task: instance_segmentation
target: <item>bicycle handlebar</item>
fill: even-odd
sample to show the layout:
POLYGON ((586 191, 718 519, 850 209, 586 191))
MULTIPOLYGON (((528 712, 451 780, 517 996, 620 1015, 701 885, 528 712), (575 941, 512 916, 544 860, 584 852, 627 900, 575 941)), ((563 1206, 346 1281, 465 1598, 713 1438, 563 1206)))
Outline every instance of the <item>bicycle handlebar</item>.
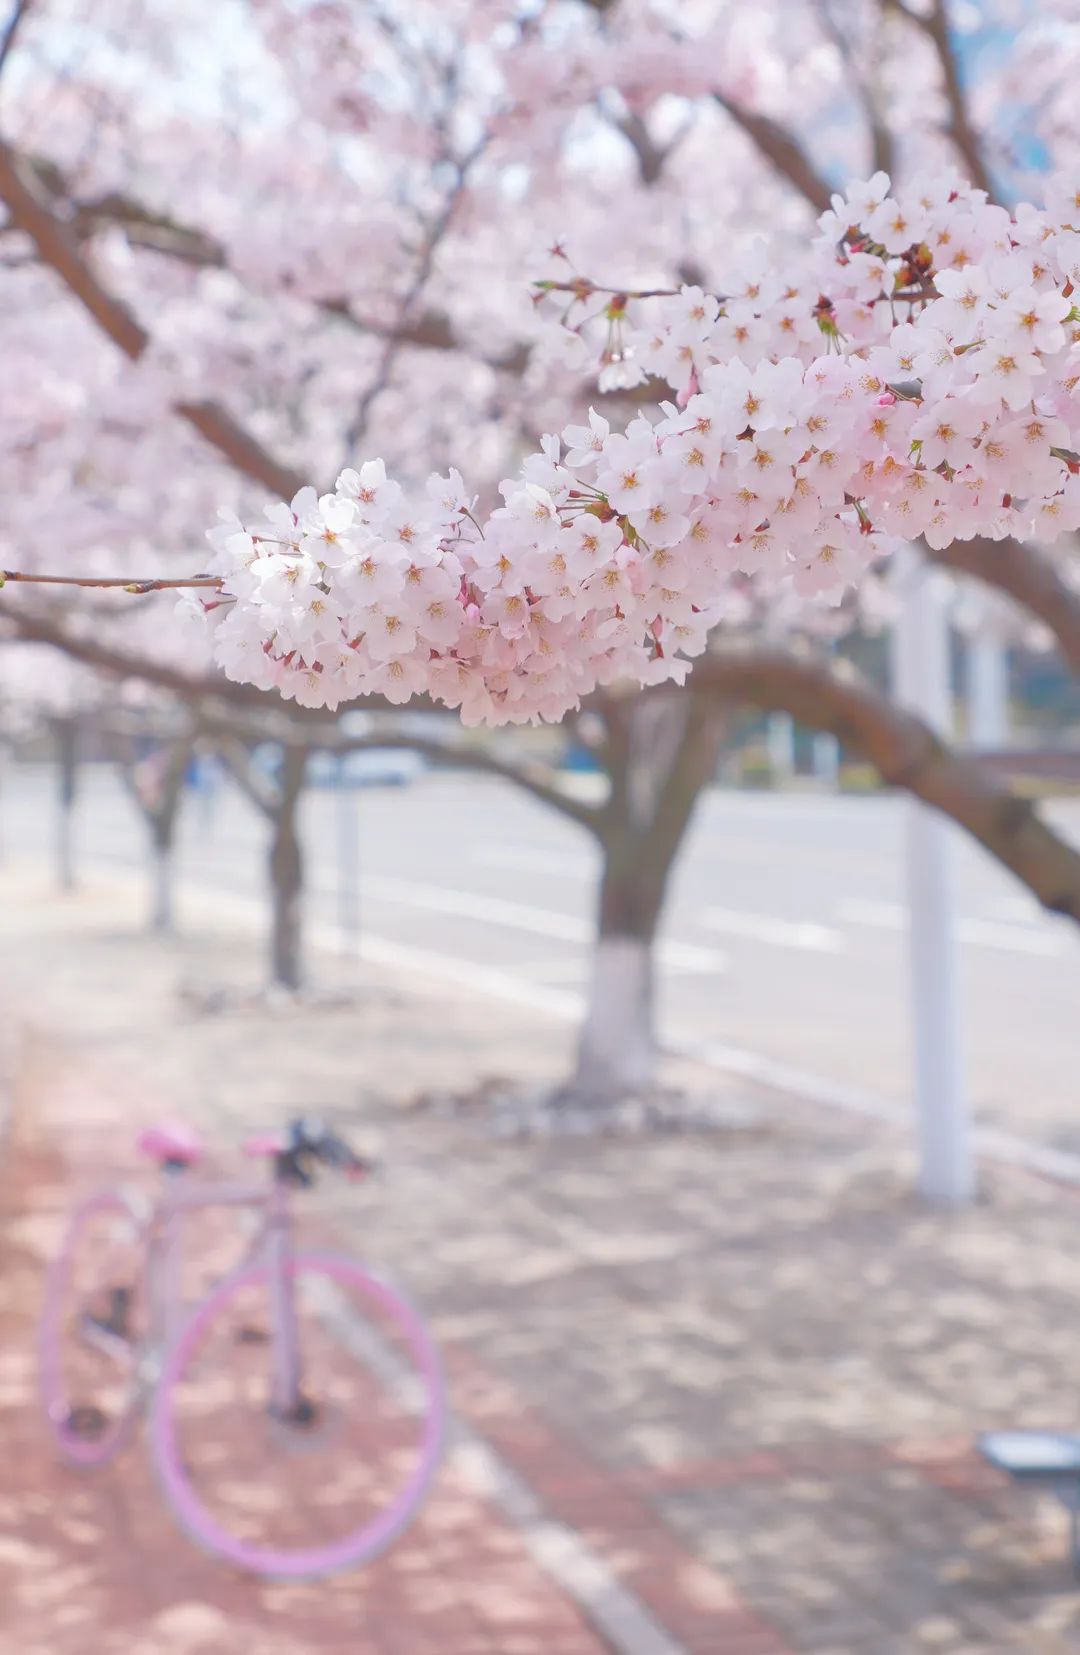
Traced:
POLYGON ((374 1163, 357 1154, 342 1136, 331 1128, 319 1117, 296 1117, 289 1125, 286 1148, 279 1160, 284 1174, 304 1183, 311 1183, 311 1174, 302 1163, 316 1160, 326 1166, 342 1172, 351 1180, 359 1180, 374 1171, 374 1163))

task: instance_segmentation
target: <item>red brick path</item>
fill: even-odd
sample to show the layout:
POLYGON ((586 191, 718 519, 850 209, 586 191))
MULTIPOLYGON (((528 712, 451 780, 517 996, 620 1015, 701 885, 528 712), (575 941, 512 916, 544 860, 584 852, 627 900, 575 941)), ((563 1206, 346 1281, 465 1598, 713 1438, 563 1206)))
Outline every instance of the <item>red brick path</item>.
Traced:
MULTIPOLYGON (((43 1269, 71 1198, 70 1165, 78 1164, 80 1188, 93 1182, 90 1164, 104 1148, 100 1134, 66 1136, 64 1159, 17 1141, 6 1159, 0 1232, 0 1348, 5 1354, 0 1403, 0 1449, 5 1467, 0 1502, 0 1655, 222 1655, 246 1648, 253 1655, 308 1655, 324 1651, 363 1651, 365 1655, 599 1655, 613 1646, 589 1624, 586 1613, 534 1562, 514 1525, 467 1487, 451 1462, 414 1529, 387 1555, 368 1567, 328 1581, 288 1586, 262 1583, 204 1556, 179 1533, 159 1497, 143 1446, 137 1439, 112 1466, 86 1475, 58 1463, 39 1415, 33 1342, 43 1269)), ((553 1430, 514 1390, 461 1349, 447 1353, 453 1405, 536 1495, 546 1515, 577 1531, 688 1655, 791 1655, 789 1644, 741 1602, 731 1585, 677 1542, 629 1475, 608 1472, 553 1430)))

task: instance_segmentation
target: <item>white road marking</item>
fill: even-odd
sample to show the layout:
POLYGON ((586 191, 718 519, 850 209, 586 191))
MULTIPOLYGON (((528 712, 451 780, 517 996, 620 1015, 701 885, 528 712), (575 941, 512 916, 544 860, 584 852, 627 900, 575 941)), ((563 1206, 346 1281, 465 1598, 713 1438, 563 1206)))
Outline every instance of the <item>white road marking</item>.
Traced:
POLYGON ((813 922, 792 921, 739 909, 710 906, 700 916, 701 923, 707 928, 725 935, 740 937, 784 948, 834 954, 842 952, 846 945, 844 935, 835 929, 813 922))
POLYGON ((895 802, 886 797, 854 799, 850 796, 828 792, 816 794, 782 792, 757 793, 735 789, 715 788, 704 793, 705 809, 727 815, 765 817, 771 820, 818 821, 841 817, 848 821, 856 808, 865 817, 895 814, 895 802))
POLYGON ((569 959, 553 956, 549 958, 516 963, 514 967, 515 974, 537 983, 568 983, 580 987, 587 972, 587 963, 577 959, 569 959))
POLYGON ((685 1038, 665 1043, 667 1050, 681 1057, 691 1059, 762 1085, 851 1113, 900 1125, 907 1117, 907 1110, 898 1102, 830 1078, 817 1076, 744 1049, 710 1041, 697 1041, 685 1038))
POLYGON ((365 879, 361 889, 370 898, 452 916, 504 926, 575 943, 587 943, 592 930, 587 922, 575 916, 507 899, 487 896, 475 892, 391 877, 378 876, 365 879))
POLYGON ((1046 916, 1034 896, 1026 898, 1014 896, 993 901, 990 906, 990 914, 994 919, 1014 923, 1042 923, 1046 916))
POLYGON ((505 868, 517 872, 540 873, 546 876, 590 880, 597 876, 598 864, 594 858, 591 862, 575 861, 573 854, 560 855, 553 852, 496 843, 485 843, 472 847, 471 860, 474 865, 505 868))
MULTIPOLYGON (((456 988, 465 988, 566 1021, 575 1021, 584 1014, 584 998, 579 994, 564 993, 525 981, 510 973, 480 966, 462 958, 403 945, 368 932, 361 938, 359 950, 361 957, 374 963, 421 974, 439 982, 452 994, 456 988)), ((341 947, 339 927, 320 925, 311 928, 312 942, 330 952, 340 953, 341 947)))
MULTIPOLYGON (((955 931, 961 941, 969 944, 1043 957, 1061 958, 1068 952, 1069 944, 1064 935, 1030 925, 973 918, 959 918, 955 931)), ((838 917, 847 922, 902 932, 907 928, 907 911, 902 905, 887 902, 853 899, 841 903, 837 910, 838 917)))
MULTIPOLYGON (((376 900, 398 903, 428 911, 504 926, 585 946, 591 945, 595 932, 591 921, 518 902, 424 883, 393 878, 375 877, 363 882, 361 892, 376 900)), ((729 956, 717 950, 663 939, 658 945, 658 957, 662 963, 676 969, 707 974, 723 972, 729 968, 729 956)))
POLYGON ((821 867, 842 871, 848 878, 855 869, 876 877, 889 875, 896 866, 896 856, 864 854, 858 851, 846 851, 834 845, 815 846, 798 839, 790 843, 764 842, 764 836, 752 839, 728 831, 719 823, 708 838, 709 830, 693 839, 688 857, 690 865, 727 869, 738 863, 744 862, 774 870, 781 866, 789 868, 797 864, 802 868, 821 867))

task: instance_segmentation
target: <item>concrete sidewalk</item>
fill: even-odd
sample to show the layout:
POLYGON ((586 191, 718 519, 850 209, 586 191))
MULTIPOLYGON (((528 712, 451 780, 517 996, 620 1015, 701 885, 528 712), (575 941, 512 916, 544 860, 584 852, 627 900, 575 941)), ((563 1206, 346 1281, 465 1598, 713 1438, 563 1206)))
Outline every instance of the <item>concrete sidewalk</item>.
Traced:
MULTIPOLYGON (((555 1077, 567 1061, 566 1034, 511 1008, 439 991, 419 977, 344 974, 360 996, 353 1006, 195 1014, 177 984, 256 981, 258 952, 209 928, 170 946, 137 935, 138 895, 120 882, 61 902, 23 873, 0 877, 0 976, 9 1018, 24 1030, 16 1083, 15 1137, 4 1183, 1 1451, 12 1472, 0 1498, 0 1650, 170 1652, 359 1650, 377 1655, 579 1655, 604 1648, 634 1655, 907 1655, 918 1650, 1064 1652, 1080 1649, 1080 1595, 1068 1570, 1060 1511, 1002 1486, 969 1452, 973 1431, 1001 1424, 1076 1425, 1075 1197, 1020 1173, 993 1172, 979 1207, 953 1220, 921 1212, 909 1198, 910 1168, 890 1129, 758 1099, 760 1124, 708 1138, 494 1144, 471 1125, 406 1107, 419 1090, 469 1085, 489 1073, 555 1077), (74 1190, 134 1170, 128 1141, 147 1114, 182 1111, 224 1148, 297 1106, 330 1111, 386 1163, 386 1177, 358 1196, 326 1181, 312 1205, 348 1244, 383 1264, 424 1304, 446 1355, 464 1438, 415 1532, 371 1568, 318 1586, 262 1586, 200 1557, 171 1527, 138 1446, 92 1480, 56 1468, 35 1414, 31 1339, 42 1262, 74 1190)), ((716 1078, 684 1067, 681 1082, 715 1090, 716 1078)), ((341 983, 343 974, 325 957, 323 980, 341 983)))

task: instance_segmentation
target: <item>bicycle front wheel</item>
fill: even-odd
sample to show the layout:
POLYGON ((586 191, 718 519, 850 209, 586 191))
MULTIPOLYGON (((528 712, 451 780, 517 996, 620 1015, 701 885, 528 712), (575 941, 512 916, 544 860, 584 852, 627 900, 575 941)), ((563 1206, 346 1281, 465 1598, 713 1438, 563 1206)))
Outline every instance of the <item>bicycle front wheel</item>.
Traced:
POLYGON ((397 1538, 415 1515, 436 1472, 445 1430, 445 1393, 437 1353, 418 1313, 392 1289, 345 1256, 303 1253, 290 1259, 301 1375, 298 1396, 288 1409, 275 1400, 273 1378, 274 1327, 270 1272, 264 1264, 248 1268, 220 1284, 198 1308, 166 1358, 150 1417, 152 1448, 164 1493, 185 1530, 207 1549, 252 1572, 276 1578, 314 1578, 367 1561, 397 1538))

